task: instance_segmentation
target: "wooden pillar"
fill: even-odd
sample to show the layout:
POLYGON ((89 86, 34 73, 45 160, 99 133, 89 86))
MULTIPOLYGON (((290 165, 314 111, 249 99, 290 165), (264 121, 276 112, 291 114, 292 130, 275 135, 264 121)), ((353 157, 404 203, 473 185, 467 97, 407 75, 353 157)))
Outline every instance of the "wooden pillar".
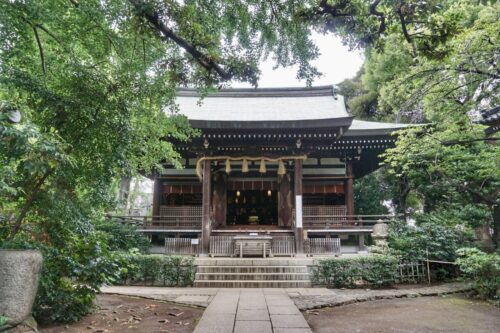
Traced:
POLYGON ((227 174, 223 173, 217 173, 214 180, 213 184, 212 197, 213 217, 215 226, 226 226, 227 212, 227 174))
POLYGON ((296 253, 300 255, 304 253, 304 236, 302 216, 302 189, 303 191, 302 182, 303 175, 302 164, 302 160, 295 160, 294 165, 294 184, 295 206, 295 231, 296 253))
POLYGON ((278 226, 291 228, 292 213, 293 207, 293 195, 291 185, 291 178, 289 174, 286 174, 281 177, 278 182, 278 226))
POLYGON ((153 194, 153 201, 152 216, 159 216, 160 214, 160 208, 162 192, 162 188, 160 179, 156 176, 154 177, 153 194))
POLYGON ((353 216, 355 212, 354 209, 354 204, 353 183, 353 179, 352 164, 350 161, 346 161, 346 177, 344 183, 344 189, 346 209, 346 213, 349 217, 348 220, 353 222, 354 218, 353 216))
POLYGON ((210 209, 211 203, 211 166, 209 160, 204 160, 203 163, 202 196, 202 227, 201 240, 202 244, 201 249, 201 254, 205 254, 205 255, 209 253, 209 244, 211 229, 210 209))

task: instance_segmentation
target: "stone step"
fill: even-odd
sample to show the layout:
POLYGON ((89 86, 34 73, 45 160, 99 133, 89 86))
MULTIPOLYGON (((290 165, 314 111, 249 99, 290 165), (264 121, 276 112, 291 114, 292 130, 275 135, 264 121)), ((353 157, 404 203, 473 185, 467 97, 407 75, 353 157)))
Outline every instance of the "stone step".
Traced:
POLYGON ((245 281, 256 280, 269 280, 286 281, 309 280, 309 274, 305 273, 196 273, 196 280, 241 280, 245 281))
POLYGON ((200 266, 308 266, 315 265, 318 259, 319 258, 303 257, 299 258, 295 257, 288 257, 260 258, 223 258, 217 257, 213 258, 207 257, 196 257, 195 260, 195 265, 200 266))
POLYGON ((239 280, 195 280, 194 287, 205 288, 310 288, 311 284, 310 280, 300 280, 290 281, 282 280, 278 281, 274 280, 253 280, 249 281, 239 280))
POLYGON ((308 271, 306 266, 197 266, 197 273, 302 273, 306 274, 308 271))

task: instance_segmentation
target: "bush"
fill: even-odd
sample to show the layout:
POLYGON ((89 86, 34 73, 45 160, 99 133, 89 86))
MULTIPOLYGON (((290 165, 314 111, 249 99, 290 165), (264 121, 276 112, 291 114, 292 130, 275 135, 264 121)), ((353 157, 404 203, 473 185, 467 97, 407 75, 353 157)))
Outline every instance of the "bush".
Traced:
POLYGON ((497 291, 500 287, 500 255, 495 253, 489 254, 483 252, 475 248, 462 248, 457 251, 458 258, 457 263, 465 277, 469 279, 474 283, 475 289, 482 298, 494 298, 498 299, 497 291))
POLYGON ((456 250, 468 242, 469 236, 467 232, 455 226, 444 225, 435 221, 431 222, 432 218, 429 216, 424 217, 420 216, 419 220, 421 223, 416 226, 409 225, 404 221, 398 220, 392 221, 389 225, 389 246, 391 253, 405 260, 411 261, 427 259, 427 250, 431 259, 449 261, 455 261, 456 250))
POLYGON ((383 255, 374 255, 365 257, 332 259, 320 260, 318 266, 313 273, 313 282, 316 284, 321 284, 331 288, 344 288, 342 287, 352 288, 358 285, 369 285, 377 288, 389 285, 396 282, 398 265, 398 260, 396 257, 383 255))
POLYGON ((151 246, 150 241, 143 235, 136 231, 134 226, 122 224, 111 221, 105 221, 96 225, 96 229, 103 237, 107 246, 110 251, 127 251, 136 248, 142 253, 148 253, 151 246))
POLYGON ((183 256, 145 255, 135 255, 126 255, 122 257, 122 271, 120 279, 116 281, 123 284, 144 285, 182 286, 188 286, 193 284, 195 276, 196 268, 194 265, 194 258, 183 256))

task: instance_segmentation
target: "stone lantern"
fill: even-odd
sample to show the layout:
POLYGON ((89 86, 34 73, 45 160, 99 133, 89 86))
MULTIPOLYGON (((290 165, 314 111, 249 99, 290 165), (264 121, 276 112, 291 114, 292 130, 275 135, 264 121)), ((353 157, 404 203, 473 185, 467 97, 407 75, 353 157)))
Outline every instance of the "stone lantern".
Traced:
POLYGON ((387 237, 388 239, 388 226, 383 220, 379 219, 375 225, 373 226, 373 230, 371 236, 374 241, 376 247, 383 248, 387 248, 388 246, 387 237))

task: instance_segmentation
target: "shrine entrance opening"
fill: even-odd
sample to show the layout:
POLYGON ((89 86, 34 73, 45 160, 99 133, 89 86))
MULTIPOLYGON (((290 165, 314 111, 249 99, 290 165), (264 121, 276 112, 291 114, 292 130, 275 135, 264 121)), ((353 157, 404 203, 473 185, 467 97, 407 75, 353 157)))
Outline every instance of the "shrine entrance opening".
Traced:
POLYGON ((278 205, 277 194, 275 190, 267 189, 269 190, 229 190, 227 193, 227 225, 278 225, 278 205))

